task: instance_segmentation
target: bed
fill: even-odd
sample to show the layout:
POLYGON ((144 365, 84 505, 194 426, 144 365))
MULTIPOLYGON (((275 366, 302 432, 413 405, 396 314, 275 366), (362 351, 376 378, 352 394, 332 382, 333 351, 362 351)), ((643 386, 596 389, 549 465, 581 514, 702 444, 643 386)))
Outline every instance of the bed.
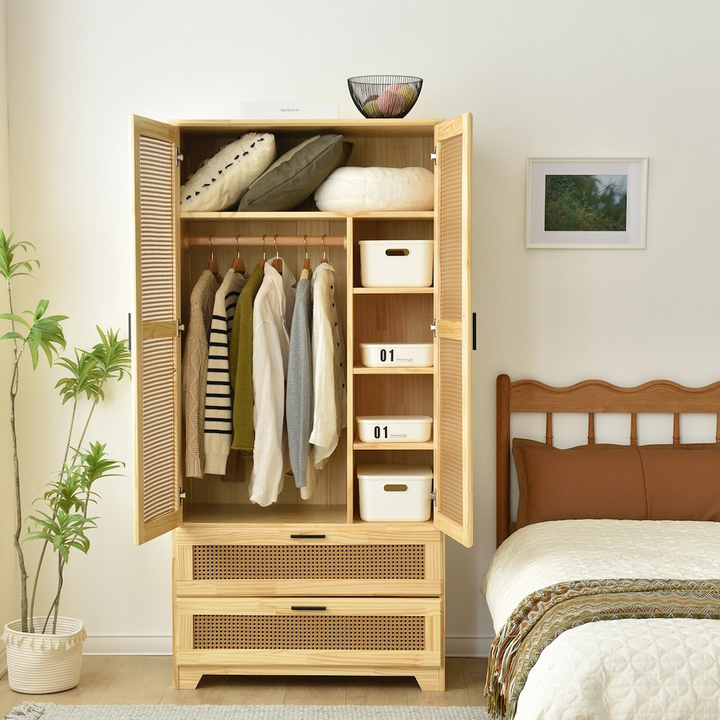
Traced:
POLYGON ((623 388, 592 379, 569 387, 551 387, 533 380, 512 381, 502 374, 497 383, 497 548, 481 587, 488 603, 497 636, 491 650, 486 690, 491 716, 519 720, 720 720, 720 388, 720 383, 693 389, 667 381, 653 381, 635 388, 623 388), (553 415, 559 413, 586 413, 588 444, 569 450, 556 449, 553 437, 553 415), (673 441, 665 445, 638 445, 639 413, 670 413, 673 417, 673 441), (596 413, 628 413, 630 443, 624 446, 595 444, 596 413), (717 418, 714 444, 681 444, 680 417, 687 413, 711 413, 717 418), (510 418, 513 413, 545 413, 545 443, 516 439, 511 445, 510 418), (516 524, 510 520, 510 450, 515 455, 520 491, 516 524))

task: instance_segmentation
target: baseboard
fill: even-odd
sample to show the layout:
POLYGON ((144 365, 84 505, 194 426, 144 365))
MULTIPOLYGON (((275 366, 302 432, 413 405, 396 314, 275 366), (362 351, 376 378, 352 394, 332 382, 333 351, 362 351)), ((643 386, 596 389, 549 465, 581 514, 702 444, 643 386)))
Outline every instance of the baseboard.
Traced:
POLYGON ((166 635, 151 636, 111 635, 88 635, 84 647, 84 654, 91 655, 172 655, 172 636, 166 635))
POLYGON ((482 636, 446 636, 446 656, 451 657, 479 657, 484 658, 488 657, 489 651, 493 638, 482 636))
POLYGON ((6 674, 7 670, 7 663, 6 650, 3 646, 0 650, 0 679, 6 674))
MULTIPOLYGON (((84 648, 85 654, 92 655, 168 655, 172 654, 172 637, 168 635, 147 636, 113 635, 88 635, 84 648)), ((492 637, 462 636, 447 636, 446 641, 446 655, 450 657, 487 657, 492 640, 492 637)), ((5 657, 3 649, 0 659, 0 673, 2 670, 2 663, 5 657)))

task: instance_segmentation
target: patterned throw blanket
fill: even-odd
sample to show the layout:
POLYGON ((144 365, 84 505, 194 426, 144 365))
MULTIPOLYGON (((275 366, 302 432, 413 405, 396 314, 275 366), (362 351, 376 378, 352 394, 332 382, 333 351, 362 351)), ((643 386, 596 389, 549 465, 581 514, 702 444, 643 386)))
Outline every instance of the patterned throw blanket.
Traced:
POLYGON ((544 648, 565 631, 586 623, 606 620, 660 618, 720 619, 720 580, 666 580, 620 579, 616 580, 590 580, 561 583, 538 591, 525 598, 512 614, 492 644, 490 652, 485 691, 488 710, 492 718, 512 720, 516 712, 518 699, 530 672, 544 648))

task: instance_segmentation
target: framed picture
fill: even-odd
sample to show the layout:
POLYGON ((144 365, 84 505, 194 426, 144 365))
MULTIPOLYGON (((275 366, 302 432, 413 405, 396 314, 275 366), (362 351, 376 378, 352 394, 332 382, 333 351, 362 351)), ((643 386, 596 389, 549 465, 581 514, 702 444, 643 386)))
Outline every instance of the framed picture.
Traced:
POLYGON ((645 249, 648 159, 572 159, 530 158, 528 162, 527 185, 526 248, 645 249))

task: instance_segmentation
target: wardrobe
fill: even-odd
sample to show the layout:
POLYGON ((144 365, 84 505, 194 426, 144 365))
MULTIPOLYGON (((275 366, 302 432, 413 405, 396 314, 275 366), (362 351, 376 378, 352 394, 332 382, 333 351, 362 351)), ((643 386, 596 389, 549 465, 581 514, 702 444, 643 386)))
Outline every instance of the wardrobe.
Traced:
POLYGON ((470 300, 471 115, 466 114, 451 120, 202 120, 159 122, 133 116, 135 258, 136 309, 131 317, 135 411, 136 543, 141 544, 173 531, 173 660, 175 688, 195 688, 203 675, 321 675, 414 676, 423 690, 445 689, 445 536, 468 547, 472 545, 471 323, 470 300), (247 483, 229 483, 216 476, 184 478, 181 375, 183 329, 188 321, 190 289, 207 266, 211 248, 222 274, 240 252, 247 269, 277 252, 298 276, 307 252, 313 269, 325 253, 335 269, 335 295, 347 342, 347 426, 311 500, 303 502, 290 478, 275 505, 265 508, 249 503, 247 483), (340 133, 353 144, 350 166, 425 167, 435 174, 435 198, 433 211, 368 213, 350 216, 314 210, 283 212, 179 212, 179 188, 184 179, 225 144, 250 130, 274 133, 279 154, 314 134, 340 133), (434 474, 432 518, 426 523, 379 523, 360 520, 356 466, 365 463, 408 463, 432 466, 434 474), (434 239, 434 284, 428 288, 361 287, 359 241, 383 239, 434 239), (356 416, 428 415, 433 418, 433 438, 423 443, 360 443, 356 438, 356 416), (359 342, 434 342, 434 366, 367 368, 359 363, 359 342))

